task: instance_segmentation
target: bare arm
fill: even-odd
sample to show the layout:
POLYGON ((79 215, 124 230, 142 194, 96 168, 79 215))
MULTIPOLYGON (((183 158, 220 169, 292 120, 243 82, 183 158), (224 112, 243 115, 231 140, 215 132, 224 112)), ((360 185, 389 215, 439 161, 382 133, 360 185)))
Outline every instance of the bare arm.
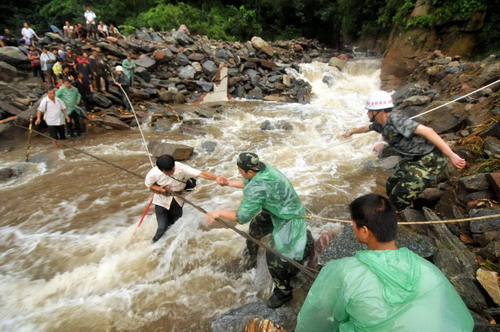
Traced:
POLYGON ((245 186, 244 182, 240 180, 230 181, 226 178, 224 176, 220 176, 218 177, 217 178, 217 183, 221 186, 229 186, 237 188, 243 189, 245 186))
POLYGON ((354 134, 365 133, 370 131, 370 129, 368 125, 360 127, 359 127, 353 130, 350 130, 344 133, 343 136, 345 137, 349 137, 354 134))
POLYGON ((199 176, 205 179, 210 180, 214 180, 214 182, 217 178, 218 177, 214 174, 209 172, 202 171, 199 176))
POLYGON ((236 223, 237 221, 237 212, 235 211, 221 210, 217 210, 212 212, 208 212, 206 215, 208 220, 208 224, 211 225, 215 222, 215 219, 220 218, 222 218, 230 221, 236 223))
POLYGON ((424 137, 436 146, 442 153, 448 157, 453 165, 458 168, 462 168, 466 166, 466 161, 458 155, 454 153, 445 141, 431 128, 423 125, 419 125, 413 132, 424 137))
POLYGON ((42 113, 44 113, 40 110, 37 110, 37 118, 35 122, 35 125, 39 125, 41 123, 42 113))

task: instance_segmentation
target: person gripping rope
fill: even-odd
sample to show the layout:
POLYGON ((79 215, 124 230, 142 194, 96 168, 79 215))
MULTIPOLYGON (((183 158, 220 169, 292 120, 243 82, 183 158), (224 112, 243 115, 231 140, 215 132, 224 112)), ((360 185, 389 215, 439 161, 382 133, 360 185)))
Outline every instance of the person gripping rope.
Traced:
POLYGON ((156 166, 149 171, 145 179, 145 185, 151 190, 155 192, 153 199, 158 227, 156 232, 152 240, 153 243, 158 241, 170 227, 182 216, 183 212, 182 208, 184 201, 180 198, 169 195, 167 189, 180 194, 185 189, 187 180, 193 177, 201 177, 208 180, 216 180, 217 176, 212 173, 198 170, 179 162, 176 162, 171 155, 161 155, 156 162, 156 166))
MULTIPOLYGON (((243 199, 237 211, 219 210, 207 213, 208 223, 213 224, 217 218, 223 218, 233 222, 246 223, 250 222, 249 233, 254 238, 259 239, 272 233, 272 246, 281 254, 302 264, 308 257, 314 245, 313 239, 305 223, 305 209, 291 182, 278 170, 261 162, 255 153, 246 152, 240 154, 237 161, 238 171, 245 180, 229 181, 224 177, 220 177, 217 182, 223 186, 229 186, 243 189, 243 199)), ((267 264, 275 285, 272 296, 265 302, 269 308, 278 308, 293 298, 292 278, 296 276, 299 270, 293 264, 283 260, 271 252, 266 252, 267 264)), ((258 250, 258 245, 251 241, 247 240, 246 257, 251 263, 256 261, 258 250)))
POLYGON ((310 289, 297 318, 296 332, 368 331, 377 332, 422 331, 442 331, 471 332, 475 326, 472 316, 452 285, 437 267, 406 248, 397 248, 395 241, 397 234, 397 218, 393 204, 385 196, 369 194, 355 199, 350 205, 351 216, 355 235, 358 241, 367 245, 368 250, 358 251, 354 257, 332 260, 323 268, 310 289))
POLYGON ((57 140, 66 140, 65 131, 65 120, 70 123, 70 119, 66 111, 66 106, 61 99, 56 97, 54 89, 47 90, 47 96, 41 102, 37 110, 37 118, 34 125, 40 125, 42 118, 42 114, 44 115, 44 119, 48 127, 50 136, 53 138, 52 143, 54 147, 59 148, 57 140), (65 115, 63 120, 62 115, 65 115))
MULTIPOLYGON (((423 190, 431 185, 446 167, 446 155, 455 167, 462 168, 466 166, 466 161, 456 154, 433 129, 418 123, 401 114, 391 113, 394 106, 390 93, 382 91, 376 91, 369 96, 365 106, 371 125, 344 132, 343 137, 349 137, 353 134, 364 133, 372 130, 381 133, 385 141, 404 157, 398 165, 394 173, 386 180, 386 192, 390 199, 400 211, 411 205, 413 201, 423 190)), ((379 144, 373 149, 377 152, 382 148, 379 144)))

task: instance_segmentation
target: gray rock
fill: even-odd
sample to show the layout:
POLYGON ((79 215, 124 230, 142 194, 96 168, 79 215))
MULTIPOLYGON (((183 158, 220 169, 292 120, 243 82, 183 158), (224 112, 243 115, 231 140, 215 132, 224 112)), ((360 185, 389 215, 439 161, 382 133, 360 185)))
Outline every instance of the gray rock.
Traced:
POLYGON ((273 122, 266 120, 261 125, 260 129, 265 131, 278 129, 279 130, 286 130, 288 131, 293 130, 293 125, 288 122, 284 120, 280 120, 273 122))
POLYGON ((161 141, 149 141, 148 144, 148 149, 153 156, 157 158, 162 155, 167 154, 171 155, 176 161, 181 161, 186 160, 190 157, 193 152, 193 147, 188 146, 179 144, 175 144, 165 143, 161 141))
MULTIPOLYGON (((328 248, 319 255, 318 260, 318 264, 323 266, 331 260, 354 256, 357 251, 367 250, 367 245, 357 242, 352 225, 346 225, 341 233, 334 238, 330 243, 328 248)), ((426 236, 415 233, 405 227, 400 227, 398 231, 398 236, 396 242, 398 247, 406 247, 415 253, 424 258, 432 256, 436 251, 436 247, 433 244, 431 239, 426 236)))
POLYGON ((206 61, 202 64, 203 72, 209 76, 210 78, 214 76, 218 68, 213 61, 209 60, 207 61, 206 61))
POLYGON ((149 70, 153 68, 154 67, 156 63, 155 59, 151 58, 147 56, 141 56, 139 59, 135 60, 136 65, 147 69, 149 70))
POLYGON ((213 87, 213 83, 202 81, 196 81, 196 84, 200 86, 204 92, 207 92, 212 91, 213 87))
POLYGON ((333 86, 335 83, 335 77, 330 73, 328 73, 324 75, 322 81, 324 83, 329 87, 333 86))
POLYGON ((114 128, 122 130, 129 130, 130 128, 130 126, 117 118, 113 116, 108 115, 104 115, 102 118, 104 125, 114 128))
POLYGON ((151 75, 149 71, 146 68, 139 66, 138 65, 134 71, 138 76, 146 82, 150 82, 151 80, 151 75))
POLYGON ((428 201, 439 201, 443 196, 445 192, 445 191, 442 190, 437 188, 425 188, 423 192, 418 195, 418 198, 427 200, 428 201))
POLYGON ((296 325, 296 317, 300 308, 287 305, 274 309, 268 308, 264 302, 261 300, 258 302, 250 303, 238 308, 229 311, 216 318, 211 324, 210 328, 212 332, 245 331, 245 328, 249 321, 257 317, 270 320, 271 321, 282 326, 290 332, 296 325))
POLYGON ((468 192, 480 191, 488 189, 490 185, 486 177, 486 174, 477 174, 468 176, 459 179, 459 183, 463 189, 467 191, 468 192))
MULTIPOLYGON (((470 221, 470 229, 472 233, 480 234, 489 231, 494 231, 499 229, 500 225, 500 216, 495 218, 483 219, 472 221, 470 221)), ((480 217, 493 215, 500 214, 500 209, 472 209, 469 213, 469 217, 480 217)))
POLYGON ((66 43, 66 40, 62 37, 54 33, 50 32, 46 32, 45 35, 51 39, 56 42, 66 43))
POLYGON ((264 97, 262 90, 258 87, 255 87, 253 90, 249 91, 246 97, 248 99, 263 99, 264 97))
POLYGON ((101 107, 106 108, 110 107, 112 105, 112 101, 107 98, 104 94, 97 92, 96 92, 92 94, 92 99, 94 103, 101 107))
POLYGON ((220 49, 216 52, 215 56, 219 58, 228 59, 229 57, 228 52, 224 49, 220 49))
POLYGON ((431 100, 431 98, 427 96, 420 96, 416 95, 418 96, 413 96, 405 99, 403 102, 404 104, 414 106, 419 105, 423 105, 428 104, 431 100))
POLYGON ((500 159, 500 140, 497 138, 490 136, 484 140, 484 150, 491 158, 500 159))
POLYGON ((0 61, 0 80, 2 80, 6 82, 10 82, 15 79, 18 74, 18 73, 17 69, 13 66, 3 61, 0 61))
POLYGON ((128 54, 126 51, 113 44, 109 44, 104 42, 100 42, 96 44, 96 45, 100 47, 104 54, 105 53, 111 54, 113 55, 122 58, 126 58, 128 54))
MULTIPOLYGON (((438 134, 449 131, 456 128, 465 120, 466 114, 463 104, 454 104, 450 104, 440 108, 439 112, 433 112, 425 114, 420 118, 427 122, 427 125, 434 129, 438 134)), ((425 110, 426 111, 446 103, 441 101, 437 101, 439 102, 434 102, 428 106, 425 110)))
POLYGON ((196 72, 195 68, 193 66, 189 65, 186 66, 181 68, 179 71, 178 77, 183 80, 188 79, 194 79, 196 72))
POLYGON ((4 111, 13 115, 17 115, 21 113, 23 111, 5 102, 1 101, 0 102, 0 110, 4 111))
POLYGON ((1 47, 0 50, 0 61, 3 61, 11 65, 15 66, 24 63, 28 63, 28 60, 29 61, 27 57, 19 48, 10 46, 5 46, 7 47, 1 47))
POLYGON ((369 161, 364 165, 366 169, 378 169, 389 170, 393 170, 401 160, 401 156, 391 156, 386 158, 374 160, 369 161))
POLYGON ((345 66, 346 62, 336 57, 333 57, 329 60, 328 65, 331 66, 338 68, 341 72, 345 66))
POLYGON ((190 64, 190 60, 189 59, 184 53, 181 52, 177 54, 176 59, 177 63, 181 66, 185 66, 190 64))
POLYGON ((180 45, 185 46, 194 43, 194 41, 187 35, 183 32, 179 30, 180 31, 174 31, 176 32, 172 33, 172 36, 180 45))
POLYGON ((14 177, 18 176, 16 171, 14 169, 10 168, 0 168, 0 182, 3 182, 9 180, 14 177))
POLYGON ((252 69, 244 69, 242 73, 243 75, 247 75, 252 79, 258 79, 260 75, 261 74, 257 71, 252 69))
POLYGON ((172 101, 174 98, 174 93, 173 93, 169 91, 162 91, 158 93, 159 98, 161 101, 168 102, 172 101))
POLYGON ((445 72, 447 73, 456 74, 460 72, 460 67, 446 67, 445 72))
POLYGON ((153 41, 149 33, 146 29, 142 28, 144 29, 138 30, 136 30, 134 34, 137 39, 148 42, 152 42, 153 41))
POLYGON ((202 148, 205 152, 209 153, 213 153, 215 151, 217 144, 217 142, 210 141, 206 141, 202 143, 202 148))
POLYGON ((164 40, 162 36, 157 32, 153 31, 150 31, 149 34, 152 41, 156 43, 160 43, 164 42, 164 40))
POLYGON ((163 118, 159 118, 154 122, 155 131, 162 133, 166 132, 171 130, 172 126, 172 122, 170 120, 163 118))

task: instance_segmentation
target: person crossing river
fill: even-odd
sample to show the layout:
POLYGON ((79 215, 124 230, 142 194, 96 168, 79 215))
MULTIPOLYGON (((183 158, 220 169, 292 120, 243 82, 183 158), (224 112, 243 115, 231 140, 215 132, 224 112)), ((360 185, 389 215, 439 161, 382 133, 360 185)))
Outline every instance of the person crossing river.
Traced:
MULTIPOLYGON (((272 233, 273 247, 281 254, 302 264, 308 257, 314 245, 312 234, 308 231, 305 221, 305 209, 291 182, 278 170, 261 162, 255 153, 246 152, 240 154, 237 161, 238 171, 245 180, 229 181, 224 177, 220 177, 217 181, 219 185, 243 189, 243 199, 237 211, 219 210, 207 213, 208 223, 213 224, 216 218, 223 218, 233 222, 245 223, 250 222, 249 229, 249 234, 256 239, 260 239, 266 235, 272 233)), ((268 251, 266 255, 268 268, 275 284, 273 294, 267 301, 267 307, 276 308, 291 300, 293 296, 292 278, 300 271, 293 264, 268 251)), ((250 261, 256 261, 259 246, 255 243, 248 240, 246 252, 250 261)))

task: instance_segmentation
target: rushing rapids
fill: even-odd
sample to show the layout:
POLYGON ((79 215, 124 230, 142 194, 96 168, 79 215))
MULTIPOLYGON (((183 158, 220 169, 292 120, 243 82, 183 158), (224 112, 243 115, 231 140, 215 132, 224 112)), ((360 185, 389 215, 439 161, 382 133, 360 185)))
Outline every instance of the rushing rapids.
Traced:
MULTIPOLYGON (((151 210, 141 227, 133 234, 138 220, 152 195, 142 182, 126 173, 68 149, 53 151, 45 139, 37 137, 32 148, 32 163, 18 163, 25 158, 22 147, 2 155, 4 167, 21 166, 24 170, 22 176, 4 184, 0 190, 2 197, 0 232, 0 283, 3 293, 0 303, 0 329, 6 331, 103 330, 180 331, 207 331, 210 321, 228 309, 250 302, 269 293, 272 284, 261 261, 257 270, 238 272, 237 268, 245 242, 234 232, 223 228, 208 229, 203 215, 186 204, 183 216, 158 243, 152 245, 150 240, 156 228, 155 217, 151 210)), ((147 139, 162 139, 194 146, 197 153, 186 163, 199 169, 230 177, 237 174, 235 159, 240 151, 254 151, 265 162, 276 166, 291 180, 309 211, 322 216, 347 218, 346 204, 361 193, 380 191, 384 176, 363 169, 363 163, 375 157, 371 150, 377 138, 375 134, 345 142, 341 135, 346 129, 368 122, 363 106, 366 95, 379 87, 380 62, 372 59, 361 59, 348 63, 343 72, 319 63, 303 65, 301 76, 312 84, 315 97, 308 105, 247 101, 233 101, 223 104, 222 119, 207 119, 204 129, 208 133, 206 137, 180 135, 175 129, 166 134, 158 134, 145 125, 147 139), (293 126, 293 130, 262 131, 259 126, 266 120, 284 120, 293 126), (201 146, 204 141, 217 142, 214 153, 204 153, 201 146)), ((139 131, 127 132, 112 131, 80 139, 70 144, 145 175, 150 166, 139 131)), ((221 188, 200 179, 198 188, 189 198, 207 210, 238 208, 241 192, 232 188, 221 188)), ((335 231, 339 225, 308 220, 315 237, 327 230, 335 231)))

